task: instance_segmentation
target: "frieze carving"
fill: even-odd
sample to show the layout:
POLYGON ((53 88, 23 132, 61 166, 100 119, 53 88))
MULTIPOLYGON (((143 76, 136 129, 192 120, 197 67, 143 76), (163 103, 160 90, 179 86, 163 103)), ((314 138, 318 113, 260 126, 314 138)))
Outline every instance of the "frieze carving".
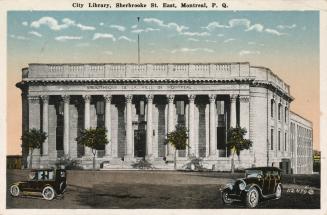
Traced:
POLYGON ((43 103, 44 104, 48 104, 49 100, 49 96, 47 95, 43 95, 40 97, 43 103))
POLYGON ((154 95, 150 94, 146 95, 146 97, 148 102, 152 102, 154 97, 154 95))
POLYGON ((108 94, 107 94, 103 96, 105 97, 104 98, 107 103, 110 103, 112 99, 112 95, 108 94))
POLYGON ((196 96, 197 95, 191 94, 187 97, 189 98, 189 102, 192 102, 193 103, 196 97, 196 96))
POLYGON ((174 101, 175 95, 169 95, 167 96, 168 100, 169 103, 173 103, 174 101))
POLYGON ((216 100, 216 95, 212 94, 210 96, 209 94, 209 99, 210 103, 214 103, 216 100))
POLYGON ((126 103, 131 103, 133 98, 133 95, 129 94, 125 96, 126 100, 126 103))
POLYGON ((240 102, 245 103, 249 102, 250 98, 249 96, 245 95, 241 95, 239 96, 240 102))
POLYGON ((39 96, 30 96, 29 94, 28 98, 29 102, 35 104, 40 102, 40 100, 39 96))

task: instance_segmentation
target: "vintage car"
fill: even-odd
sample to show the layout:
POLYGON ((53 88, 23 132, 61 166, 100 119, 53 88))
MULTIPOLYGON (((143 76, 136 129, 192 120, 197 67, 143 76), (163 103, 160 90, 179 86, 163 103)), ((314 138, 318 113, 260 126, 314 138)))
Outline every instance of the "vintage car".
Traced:
POLYGON ((10 194, 15 197, 22 195, 42 195, 45 200, 51 200, 58 196, 62 196, 65 191, 66 187, 66 170, 62 169, 39 169, 37 170, 32 170, 29 174, 29 180, 25 181, 16 182, 10 186, 10 194))
POLYGON ((250 168, 245 170, 245 178, 238 179, 232 183, 228 183, 225 188, 222 189, 222 199, 225 204, 230 204, 234 201, 241 201, 245 203, 247 207, 252 208, 256 207, 258 205, 259 201, 263 199, 273 198, 280 199, 282 194, 281 173, 281 169, 274 167, 257 167, 255 168, 250 168))

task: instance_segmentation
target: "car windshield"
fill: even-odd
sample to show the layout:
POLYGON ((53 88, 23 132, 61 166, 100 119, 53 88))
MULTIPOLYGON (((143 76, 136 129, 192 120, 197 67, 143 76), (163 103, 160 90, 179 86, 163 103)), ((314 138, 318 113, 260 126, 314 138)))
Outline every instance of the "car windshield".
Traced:
POLYGON ((263 174, 261 170, 246 170, 245 173, 245 177, 248 178, 255 178, 259 176, 257 175, 261 175, 262 177, 262 173, 263 174))

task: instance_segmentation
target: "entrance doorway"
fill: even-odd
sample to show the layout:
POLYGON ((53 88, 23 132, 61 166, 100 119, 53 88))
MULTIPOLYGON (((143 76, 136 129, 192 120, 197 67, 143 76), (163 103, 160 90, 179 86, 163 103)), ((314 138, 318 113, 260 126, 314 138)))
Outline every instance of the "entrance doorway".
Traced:
POLYGON ((137 157, 145 157, 146 151, 146 134, 145 129, 141 129, 137 130, 134 130, 134 156, 137 157))

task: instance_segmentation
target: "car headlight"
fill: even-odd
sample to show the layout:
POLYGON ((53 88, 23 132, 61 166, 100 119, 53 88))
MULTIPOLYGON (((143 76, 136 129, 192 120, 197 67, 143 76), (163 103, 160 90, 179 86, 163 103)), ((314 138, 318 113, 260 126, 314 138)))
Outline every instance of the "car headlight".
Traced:
POLYGON ((231 190, 233 190, 233 184, 231 183, 227 183, 226 186, 228 188, 231 190))
POLYGON ((239 189, 242 190, 244 190, 246 186, 246 183, 244 181, 240 181, 239 185, 239 189))

